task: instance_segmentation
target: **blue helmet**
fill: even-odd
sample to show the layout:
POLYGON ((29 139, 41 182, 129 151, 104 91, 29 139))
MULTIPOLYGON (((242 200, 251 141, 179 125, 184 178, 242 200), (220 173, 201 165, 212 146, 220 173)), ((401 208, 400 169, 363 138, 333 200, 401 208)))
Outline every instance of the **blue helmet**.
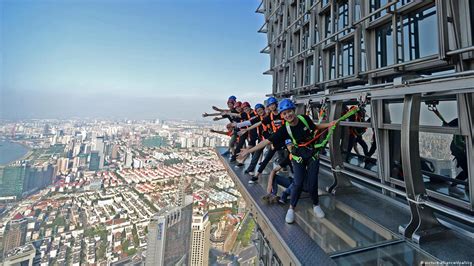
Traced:
POLYGON ((265 108, 263 104, 257 103, 259 104, 256 104, 254 109, 257 110, 259 108, 263 108, 264 109, 265 108))
POLYGON ((284 99, 279 103, 278 110, 280 113, 286 110, 292 109, 296 109, 296 107, 293 102, 289 99, 284 99))
POLYGON ((230 96, 228 99, 228 103, 229 101, 236 102, 236 98, 237 100, 236 96, 232 96, 234 95, 230 96))
POLYGON ((266 106, 268 107, 269 106, 272 104, 278 104, 278 100, 274 97, 269 97, 267 100, 266 106))

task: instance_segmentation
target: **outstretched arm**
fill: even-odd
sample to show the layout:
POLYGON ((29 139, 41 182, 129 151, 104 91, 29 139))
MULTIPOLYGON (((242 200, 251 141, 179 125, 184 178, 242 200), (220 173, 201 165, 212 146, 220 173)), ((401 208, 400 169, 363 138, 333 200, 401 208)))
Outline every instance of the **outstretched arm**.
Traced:
POLYGON ((215 106, 212 106, 212 109, 219 112, 227 112, 231 110, 228 109, 222 109, 215 106))
POLYGON ((243 159, 249 154, 258 150, 260 150, 264 148, 267 145, 271 143, 268 139, 262 141, 255 146, 249 149, 242 149, 240 153, 238 155, 238 159, 242 160, 243 159))
POLYGON ((220 113, 203 113, 202 115, 203 117, 214 116, 219 116, 223 114, 220 113))
POLYGON ((212 133, 216 133, 224 135, 228 135, 228 132, 215 130, 214 129, 210 129, 211 134, 212 133))
POLYGON ((319 129, 323 129, 334 126, 334 125, 338 123, 338 120, 334 120, 328 123, 324 123, 316 124, 316 128, 319 129))

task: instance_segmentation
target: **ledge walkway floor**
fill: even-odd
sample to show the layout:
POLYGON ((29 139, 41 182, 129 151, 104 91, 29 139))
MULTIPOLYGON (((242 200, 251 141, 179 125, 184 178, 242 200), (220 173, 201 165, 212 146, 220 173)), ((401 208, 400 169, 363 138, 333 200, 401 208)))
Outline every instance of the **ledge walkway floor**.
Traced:
MULTIPOLYGON (((289 207, 277 204, 271 205, 262 202, 261 197, 266 194, 267 174, 256 184, 248 184, 249 176, 244 173, 245 167, 238 167, 234 164, 229 162, 229 158, 219 155, 226 150, 218 147, 217 152, 237 186, 246 200, 251 200, 251 212, 259 225, 269 228, 274 235, 267 237, 283 243, 269 243, 273 246, 281 244, 293 261, 303 265, 419 265, 423 262, 450 261, 471 261, 474 257, 474 252, 472 248, 473 240, 453 233, 446 239, 442 239, 438 242, 432 242, 420 247, 403 238, 398 232, 398 225, 409 223, 410 217, 407 209, 366 189, 355 186, 348 191, 336 197, 321 190, 319 192, 321 205, 327 216, 321 220, 312 213, 312 206, 308 194, 304 193, 296 209, 296 224, 286 224, 284 217, 289 207), (455 246, 443 247, 442 243, 449 243, 455 246)), ((320 188, 326 187, 332 183, 332 178, 329 172, 321 168, 319 183, 320 188)))

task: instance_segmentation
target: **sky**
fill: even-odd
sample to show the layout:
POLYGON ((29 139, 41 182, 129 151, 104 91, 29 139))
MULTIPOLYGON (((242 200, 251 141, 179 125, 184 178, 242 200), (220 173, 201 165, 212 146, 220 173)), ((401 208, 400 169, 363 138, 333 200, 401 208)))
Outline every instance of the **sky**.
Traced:
POLYGON ((266 35, 257 32, 264 22, 263 15, 255 13, 259 0, 54 0, 0 0, 0 118, 7 119, 85 117, 89 118, 170 119, 183 119, 200 120, 202 111, 210 111, 210 105, 225 106, 227 96, 236 95, 239 100, 248 101, 253 105, 264 100, 271 91, 271 77, 261 74, 269 68, 269 56, 258 52, 266 46, 266 35))

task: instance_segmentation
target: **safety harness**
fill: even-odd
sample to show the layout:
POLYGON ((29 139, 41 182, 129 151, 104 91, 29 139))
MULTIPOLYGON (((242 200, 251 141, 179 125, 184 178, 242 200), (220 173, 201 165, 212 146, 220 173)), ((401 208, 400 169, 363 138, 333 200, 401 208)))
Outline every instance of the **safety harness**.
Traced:
MULTIPOLYGON (((317 151, 312 157, 312 159, 317 160, 319 157, 319 153, 321 149, 325 147, 330 138, 334 131, 338 122, 344 120, 353 115, 359 110, 359 107, 353 106, 348 112, 338 119, 337 119, 335 124, 320 131, 316 130, 313 131, 313 138, 305 143, 298 143, 294 137, 291 128, 290 123, 286 120, 285 125, 286 129, 290 137, 295 148, 305 147, 313 148, 317 151), (319 143, 316 142, 322 135, 328 132, 325 138, 319 143)), ((309 125, 304 116, 298 114, 297 118, 304 124, 306 128, 310 129, 309 125)), ((291 159, 295 160, 297 163, 301 163, 303 160, 303 158, 292 153, 290 155, 291 159)))

